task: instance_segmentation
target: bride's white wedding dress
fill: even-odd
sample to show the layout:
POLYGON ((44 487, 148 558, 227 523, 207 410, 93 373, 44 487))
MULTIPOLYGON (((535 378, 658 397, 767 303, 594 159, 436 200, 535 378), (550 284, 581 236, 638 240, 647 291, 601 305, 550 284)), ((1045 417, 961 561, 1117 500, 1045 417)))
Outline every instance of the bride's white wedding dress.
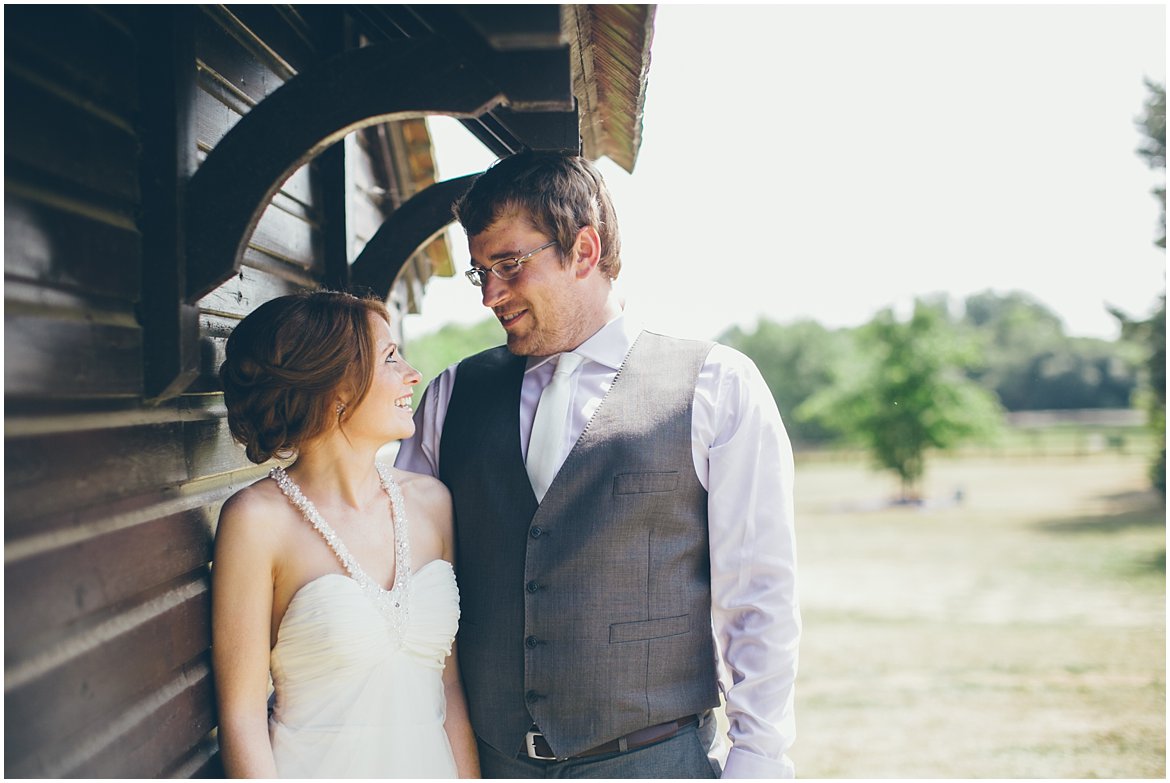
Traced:
POLYGON ((275 467, 270 475, 332 548, 348 575, 331 572, 308 583, 295 593, 281 622, 270 660, 275 695, 268 726, 279 777, 370 777, 453 778, 458 775, 444 727, 445 703, 441 673, 459 623, 458 594, 452 566, 444 560, 431 561, 412 574, 406 520, 401 492, 385 467, 378 465, 383 487, 391 497, 396 548, 395 581, 388 591, 368 578, 331 528, 283 470, 275 467))

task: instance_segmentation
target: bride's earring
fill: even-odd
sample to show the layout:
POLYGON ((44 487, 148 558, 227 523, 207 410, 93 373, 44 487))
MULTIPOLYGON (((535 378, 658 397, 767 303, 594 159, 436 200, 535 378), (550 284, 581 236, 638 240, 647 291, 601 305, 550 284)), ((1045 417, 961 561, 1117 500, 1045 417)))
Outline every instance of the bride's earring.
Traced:
POLYGON ((346 407, 344 403, 338 402, 335 409, 338 419, 342 416, 344 412, 346 407))

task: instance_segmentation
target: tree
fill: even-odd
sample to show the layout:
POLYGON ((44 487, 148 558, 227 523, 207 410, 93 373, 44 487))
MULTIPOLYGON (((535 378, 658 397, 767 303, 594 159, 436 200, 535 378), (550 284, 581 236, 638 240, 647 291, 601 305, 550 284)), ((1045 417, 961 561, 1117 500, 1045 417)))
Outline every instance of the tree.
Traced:
POLYGON ((423 380, 419 386, 420 390, 431 380, 453 363, 488 348, 503 344, 505 340, 505 335, 498 321, 493 317, 487 317, 482 321, 469 326, 449 324, 435 332, 407 341, 403 349, 404 356, 419 372, 423 380))
POLYGON ((868 365, 851 385, 825 389, 809 398, 797 412, 798 417, 818 420, 855 440, 864 443, 880 467, 893 471, 900 478, 903 501, 919 499, 919 483, 924 475, 929 451, 950 449, 966 440, 991 436, 998 428, 1002 414, 994 396, 964 375, 964 369, 978 358, 971 341, 959 339, 943 307, 919 300, 909 321, 898 321, 891 310, 883 311, 857 333, 861 355, 869 358, 868 365))
POLYGON ((1152 190, 1161 207, 1159 233, 1155 240, 1157 246, 1164 248, 1166 243, 1165 220, 1166 194, 1164 176, 1166 166, 1165 151, 1166 125, 1165 87, 1147 79, 1145 83, 1150 92, 1145 104, 1145 112, 1137 121, 1138 128, 1146 137, 1141 146, 1135 151, 1146 160, 1148 167, 1162 175, 1159 182, 1152 190))
POLYGON ((987 291, 967 297, 960 324, 983 344, 984 365, 967 370, 968 375, 997 394, 1003 407, 1009 411, 1092 408, 1128 408, 1137 383, 1139 358, 1131 345, 1090 338, 1075 338, 1065 335, 1061 320, 1046 307, 1025 293, 1013 292, 1003 295, 987 291))
MULTIPOLYGON (((1147 320, 1135 320, 1116 308, 1110 311, 1121 323, 1123 337, 1144 349, 1146 356, 1146 406, 1150 415, 1150 426, 1160 441, 1160 450, 1150 468, 1151 483, 1164 494, 1166 489, 1166 323, 1166 297, 1163 291, 1159 307, 1147 320)), ((1149 167, 1159 174, 1159 182, 1152 191, 1161 205, 1159 230, 1155 240, 1157 246, 1164 248, 1166 240, 1165 221, 1166 196, 1164 179, 1166 163, 1165 152, 1166 123, 1164 86, 1147 80, 1146 85, 1150 92, 1145 105, 1145 113, 1137 122, 1138 129, 1147 137, 1136 152, 1146 160, 1149 167)))
POLYGON ((831 331, 815 321, 807 320, 783 325, 761 318, 752 332, 745 332, 736 327, 719 336, 718 341, 742 352, 753 360, 775 398, 790 436, 796 445, 820 444, 832 439, 837 434, 817 421, 802 421, 793 414, 803 402, 817 391, 834 385, 847 363, 846 359, 852 341, 845 331, 831 331))

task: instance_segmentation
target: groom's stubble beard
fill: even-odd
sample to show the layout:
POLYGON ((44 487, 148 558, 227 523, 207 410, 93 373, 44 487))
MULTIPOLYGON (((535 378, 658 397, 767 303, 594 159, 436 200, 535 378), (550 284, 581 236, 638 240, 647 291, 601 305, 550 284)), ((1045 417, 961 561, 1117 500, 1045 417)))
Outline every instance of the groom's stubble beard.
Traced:
POLYGON ((539 310, 529 305, 530 328, 522 332, 507 332, 507 347, 513 354, 521 356, 545 356, 573 350, 582 344, 596 330, 588 328, 591 321, 585 305, 579 298, 570 296, 561 296, 550 299, 539 310))

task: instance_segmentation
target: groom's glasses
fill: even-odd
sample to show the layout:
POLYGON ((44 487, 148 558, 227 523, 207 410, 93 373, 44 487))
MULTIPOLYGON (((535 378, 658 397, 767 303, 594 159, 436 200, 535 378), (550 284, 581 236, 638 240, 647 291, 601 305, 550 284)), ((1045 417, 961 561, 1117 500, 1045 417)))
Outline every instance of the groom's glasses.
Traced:
POLYGON ((533 256, 545 249, 557 244, 555 239, 519 257, 502 259, 489 267, 480 267, 474 266, 464 273, 475 287, 481 287, 486 283, 488 271, 499 279, 506 281, 513 279, 519 275, 522 270, 523 264, 531 260, 533 256))

